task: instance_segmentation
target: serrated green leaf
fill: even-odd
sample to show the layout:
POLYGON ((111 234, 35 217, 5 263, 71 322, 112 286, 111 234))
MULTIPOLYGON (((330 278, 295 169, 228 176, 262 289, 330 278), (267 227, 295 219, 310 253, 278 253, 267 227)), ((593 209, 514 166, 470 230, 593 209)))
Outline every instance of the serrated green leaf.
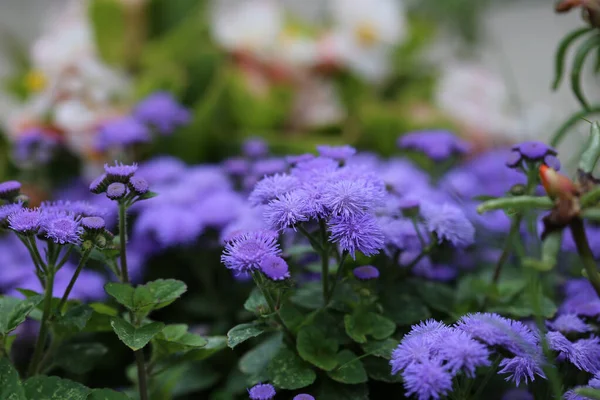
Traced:
POLYGON ((241 343, 251 338, 256 337, 260 335, 266 331, 266 327, 263 325, 255 322, 251 323, 240 324, 236 326, 229 330, 227 334, 228 342, 228 346, 232 349, 241 343))
POLYGON ((149 282, 144 285, 150 290, 155 303, 152 309, 159 309, 165 307, 173 302, 187 291, 187 285, 181 281, 173 279, 161 279, 149 282))
POLYGON ((156 339, 159 339, 169 341, 173 341, 178 339, 185 335, 188 331, 188 324, 170 324, 165 326, 161 332, 157 335, 156 339))
POLYGON ((324 304, 324 302, 321 284, 320 282, 310 282, 300 287, 292 296, 291 301, 297 305, 312 310, 321 308, 324 304))
POLYGON ((212 337, 206 337, 207 344, 200 348, 192 350, 186 353, 182 359, 192 361, 198 361, 203 360, 224 349, 227 347, 227 338, 224 336, 216 336, 212 337))
POLYGON ((24 389, 19 378, 18 373, 7 358, 2 358, 0 361, 0 399, 7 400, 26 400, 24 389))
POLYGON ((120 283, 110 282, 104 286, 106 293, 112 297, 120 304, 131 310, 135 310, 134 295, 135 289, 132 285, 124 283, 120 283))
POLYGON ((100 343, 68 343, 59 347, 53 362, 56 366, 60 367, 69 372, 75 374, 84 374, 92 370, 102 359, 108 353, 108 348, 100 343))
POLYGON ((328 376, 335 381, 346 384, 358 384, 366 382, 368 379, 367 374, 360 360, 356 360, 357 356, 349 350, 343 350, 337 354, 336 359, 339 366, 333 370, 328 372, 328 376))
POLYGON ((280 349, 282 345, 282 336, 280 332, 278 332, 271 336, 248 352, 241 357, 238 364, 240 371, 248 375, 256 374, 260 373, 266 369, 270 361, 280 349))
POLYGON ((268 304, 266 300, 259 289, 255 287, 251 292, 248 298, 244 304, 244 308, 248 311, 258 315, 265 313, 269 309, 268 304))
POLYGON ((338 342, 326 336, 321 330, 314 326, 306 326, 299 331, 296 344, 299 355, 305 360, 314 365, 324 370, 329 371, 336 367, 337 363, 336 355, 338 348, 338 342))
POLYGON ((42 302, 43 296, 35 294, 24 300, 6 296, 0 297, 0 334, 6 335, 15 329, 22 323, 23 323, 29 314, 36 306, 42 302))
POLYGON ((370 354, 374 356, 384 358, 388 360, 391 359, 391 354, 396 347, 397 347, 399 343, 396 339, 388 338, 380 341, 370 341, 361 345, 362 349, 366 354, 370 354))
POLYGON ((57 319, 57 323, 60 327, 70 331, 81 331, 85 328, 86 324, 91 317, 94 311, 91 307, 85 304, 79 304, 74 307, 70 308, 66 313, 57 319))
POLYGON ((91 391, 90 389, 76 382, 54 376, 38 376, 40 375, 29 378, 23 384, 27 400, 86 400, 91 391))
POLYGON ((160 322, 155 322, 136 328, 128 322, 121 318, 117 317, 111 317, 111 325, 114 331, 122 342, 133 350, 135 351, 142 348, 156 335, 164 328, 164 324, 160 322))
POLYGON ((401 374, 393 375, 391 373, 391 367, 388 360, 382 358, 374 357, 367 357, 362 360, 365 368, 369 377, 374 380, 384 382, 391 383, 395 383, 402 382, 401 374))
POLYGON ((110 318, 118 315, 118 311, 114 308, 109 306, 102 303, 92 303, 89 305, 93 312, 90 318, 87 322, 83 332, 108 332, 113 330, 110 323, 110 318))
POLYGON ((268 368, 268 372, 272 382, 275 386, 282 389, 293 390, 303 388, 312 384, 316 378, 316 374, 312 369, 309 364, 304 361, 292 351, 284 347, 280 349, 278 353, 273 358, 269 364, 268 368))
POLYGON ((345 315, 344 322, 346 333, 355 341, 359 343, 366 343, 367 339, 367 334, 378 340, 384 339, 390 336, 394 333, 396 326, 394 322, 378 314, 371 312, 357 310, 353 315, 345 315))
POLYGON ((105 291, 121 304, 130 310, 141 316, 147 315, 150 311, 162 308, 170 304, 182 295, 187 290, 187 286, 181 281, 173 279, 160 279, 135 287, 128 284, 118 283, 107 283, 105 286, 105 291))
POLYGON ((130 397, 126 396, 125 394, 121 393, 108 389, 94 389, 87 398, 87 400, 130 400, 130 397))
MULTIPOLYGON (((489 307, 489 312, 495 312, 517 318, 523 318, 530 317, 535 315, 535 311, 528 293, 523 293, 522 295, 518 296, 509 304, 500 304, 489 307)), ((541 316, 547 319, 552 318, 556 313, 557 307, 552 300, 545 296, 542 299, 540 312, 541 316)))

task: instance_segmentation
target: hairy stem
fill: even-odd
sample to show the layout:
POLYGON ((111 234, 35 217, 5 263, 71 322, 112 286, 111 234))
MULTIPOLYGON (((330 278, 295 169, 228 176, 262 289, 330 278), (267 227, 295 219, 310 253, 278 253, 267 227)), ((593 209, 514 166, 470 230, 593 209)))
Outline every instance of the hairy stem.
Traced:
POLYGON ((121 272, 122 281, 125 283, 129 283, 129 278, 127 264, 127 255, 126 250, 127 234, 126 211, 126 204, 123 202, 119 202, 119 228, 120 250, 121 272))
POLYGON ((28 375, 31 376, 37 374, 38 366, 42 357, 43 351, 45 346, 49 328, 48 321, 51 312, 53 288, 54 284, 54 270, 52 266, 49 267, 46 279, 46 284, 45 295, 43 303, 43 311, 40 329, 36 342, 33 355, 29 366, 28 375))
POLYGON ((522 215, 520 214, 515 216, 511 224, 511 228, 505 242, 502 253, 497 262, 494 271, 492 281, 493 284, 497 284, 500 278, 501 273, 503 266, 508 260, 511 253, 512 246, 519 229, 522 219, 522 215))
POLYGON ((72 278, 71 279, 58 306, 58 312, 62 314, 62 310, 68 299, 69 295, 73 288, 76 281, 90 256, 93 247, 91 247, 84 252, 80 260, 72 278))
POLYGON ((327 244, 327 232, 325 222, 323 219, 319 219, 319 224, 321 236, 321 268, 323 292, 323 297, 326 305, 329 294, 329 248, 327 244))
POLYGON ((335 279, 332 283, 331 290, 327 293, 327 297, 325 297, 325 302, 323 304, 328 305, 335 292, 336 287, 338 282, 341 278, 343 274, 344 264, 346 259, 348 255, 348 251, 344 251, 341 256, 336 274, 335 279))
POLYGON ((571 222, 570 227, 578 252, 583 263, 589 280, 599 297, 600 295, 600 274, 598 271, 594 257, 590 247, 582 220, 578 218, 576 218, 571 222))

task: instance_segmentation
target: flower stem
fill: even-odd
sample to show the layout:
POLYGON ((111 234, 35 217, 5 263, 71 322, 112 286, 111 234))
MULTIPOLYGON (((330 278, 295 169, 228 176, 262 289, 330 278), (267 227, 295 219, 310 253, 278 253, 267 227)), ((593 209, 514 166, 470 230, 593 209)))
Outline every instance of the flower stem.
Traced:
POLYGON ((268 305, 270 314, 274 314, 276 321, 290 341, 291 345, 295 343, 295 338, 293 333, 289 329, 284 322, 280 315, 279 310, 275 305, 274 301, 266 289, 263 284, 264 282, 262 274, 256 271, 252 272, 252 276, 255 283, 265 299, 268 305))
POLYGON ((576 218, 571 221, 570 227, 577 249, 585 268, 588 278, 600 298, 600 277, 593 254, 590 248, 582 220, 578 218, 576 218))
POLYGON ((127 255, 126 250, 127 234, 126 211, 126 204, 123 202, 119 202, 119 228, 120 250, 121 271, 122 279, 123 283, 129 283, 129 278, 127 266, 127 255))
POLYGON ((331 289, 328 293, 327 297, 325 297, 325 302, 323 304, 328 305, 335 292, 336 287, 338 282, 341 278, 343 274, 343 270, 345 261, 348 255, 348 251, 344 251, 341 256, 336 274, 335 279, 332 283, 331 289))
POLYGON ((53 288, 54 284, 54 270, 52 266, 49 266, 46 278, 46 282, 45 295, 43 305, 43 311, 39 334, 37 338, 33 355, 29 367, 28 376, 32 376, 36 374, 38 369, 38 366, 42 356, 48 334, 48 327, 49 329, 48 321, 51 312, 53 288))
POLYGON ((84 252, 74 273, 70 281, 58 306, 58 312, 62 314, 62 310, 68 299, 69 295, 73 288, 76 281, 90 256, 93 247, 91 247, 84 252))
POLYGON ((139 388, 140 400, 148 400, 147 379, 145 367, 145 360, 143 352, 143 348, 138 350, 134 352, 138 373, 138 384, 139 388))
POLYGON ((329 295, 329 253, 327 243, 327 235, 325 223, 323 219, 320 219, 319 222, 322 240, 322 244, 321 246, 322 250, 321 255, 321 271, 322 277, 323 295, 324 303, 327 304, 329 295))
POLYGON ((494 285, 498 283, 501 273, 503 266, 507 261, 510 255, 512 247, 515 237, 518 233, 519 229, 522 219, 522 214, 517 214, 519 215, 515 216, 511 224, 510 230, 505 243, 502 253, 497 262, 494 271, 492 282, 494 285))

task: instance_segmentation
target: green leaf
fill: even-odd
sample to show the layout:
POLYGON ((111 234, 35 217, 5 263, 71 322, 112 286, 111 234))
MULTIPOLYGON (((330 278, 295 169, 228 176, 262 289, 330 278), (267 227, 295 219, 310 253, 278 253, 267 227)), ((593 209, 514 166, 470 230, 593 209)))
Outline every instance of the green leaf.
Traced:
POLYGON ((126 50, 126 43, 123 39, 125 36, 127 20, 125 13, 125 4, 117 0, 92 0, 89 6, 89 17, 93 31, 95 43, 103 60, 112 64, 123 64, 126 50))
POLYGON ((582 387, 574 389, 576 390, 574 391, 579 395, 592 400, 600 400, 600 389, 596 389, 591 387, 582 387))
POLYGON ((564 70, 565 59, 567 51, 572 43, 578 38, 586 33, 590 32, 594 28, 585 27, 573 31, 563 38, 560 43, 557 51, 555 57, 555 78, 552 85, 552 90, 557 90, 560 85, 563 76, 564 70))
POLYGON ((188 289, 184 282, 172 279, 160 279, 146 284, 135 287, 128 284, 118 283, 107 283, 104 290, 118 302, 130 310, 141 316, 147 315, 150 311, 162 308, 170 304, 179 297, 188 289))
MULTIPOLYGON (((535 315, 535 311, 531 299, 531 295, 527 292, 523 292, 521 295, 516 297, 513 301, 508 304, 503 304, 495 305, 489 308, 489 312, 495 312, 507 315, 516 318, 527 318, 535 315)), ((543 318, 550 319, 555 315, 557 308, 553 301, 545 296, 542 299, 540 313, 543 318)))
POLYGON ((156 392, 152 398, 172 399, 209 388, 214 385, 220 379, 220 374, 205 363, 197 363, 191 363, 179 364, 167 369, 155 378, 154 385, 159 388, 162 397, 157 396, 156 392))
POLYGON ((173 302, 187 291, 187 287, 185 283, 181 281, 173 279, 160 279, 144 284, 149 289, 154 301, 153 309, 159 309, 165 307, 173 302))
POLYGON ((136 328, 128 322, 121 318, 117 317, 113 317, 111 320, 111 325, 114 331, 122 342, 133 350, 135 351, 142 348, 155 336, 164 328, 164 324, 160 322, 155 322, 136 328))
POLYGON ((486 201, 480 204, 477 208, 477 213, 482 214, 491 211, 500 209, 505 210, 520 210, 532 208, 543 209, 551 209, 554 205, 553 201, 548 196, 518 196, 516 197, 505 197, 486 201))
POLYGON ((346 384, 357 384, 367 382, 368 379, 367 374, 362 364, 355 354, 349 350, 342 350, 336 357, 339 366, 333 370, 328 372, 329 377, 338 382, 346 384))
POLYGON ((186 332, 184 335, 175 339, 165 340, 166 339, 157 338, 156 341, 157 343, 165 353, 170 354, 181 352, 185 352, 200 348, 207 344, 207 340, 201 336, 193 333, 186 332))
POLYGON ((269 308, 266 300, 259 289, 256 286, 251 292, 248 298, 244 304, 244 308, 248 311, 253 313, 259 315, 263 314, 268 311, 269 308))
POLYGON ((0 297, 0 334, 6 335, 18 327, 17 326, 24 322, 31 311, 43 300, 43 296, 39 295, 34 295, 24 300, 6 296, 0 297))
POLYGON ((79 304, 74 307, 70 308, 65 314, 58 318, 57 323, 60 326, 68 330, 81 331, 85 328, 86 324, 91 317, 94 311, 91 307, 85 304, 79 304))
POLYGON ((366 384, 358 384, 354 385, 342 384, 328 379, 324 379, 319 386, 315 397, 316 399, 337 400, 369 400, 369 392, 366 384))
POLYGON ((418 293, 424 302, 431 308, 448 314, 452 314, 455 300, 455 295, 451 288, 444 284, 435 282, 423 282, 419 281, 415 282, 418 293))
POLYGON ((364 310, 358 310, 353 314, 344 316, 344 322, 346 333, 355 341, 359 343, 365 343, 367 340, 367 335, 373 336, 376 339, 381 340, 390 336, 394 333, 396 326, 394 322, 378 314, 372 312, 368 312, 364 310))
POLYGON ((306 326, 299 331, 296 344, 299 355, 305 360, 314 365, 326 371, 330 371, 337 366, 336 356, 338 348, 338 342, 328 337, 319 329, 314 326, 306 326))
POLYGON ((391 354, 396 347, 397 347, 399 343, 396 339, 390 338, 380 341, 370 341, 360 346, 366 354, 370 354, 374 356, 383 358, 388 360, 391 359, 391 354))
POLYGON ((292 351, 283 346, 271 361, 268 367, 268 372, 272 382, 278 388, 289 390, 296 390, 310 385, 316 380, 316 374, 312 369, 309 364, 304 361, 292 351))
POLYGON ((291 301, 295 304, 302 307, 313 310, 318 309, 324 306, 324 302, 321 283, 319 282, 310 282, 297 289, 295 293, 291 296, 291 301))
POLYGON ((56 366, 60 367, 69 372, 75 374, 84 374, 90 371, 101 361, 108 351, 107 347, 100 343, 68 343, 59 347, 53 362, 56 366))
POLYGON ((112 297, 120 304, 131 310, 135 310, 134 295, 135 289, 132 285, 124 283, 118 283, 110 282, 104 286, 106 293, 112 297))
POLYGON ((35 376, 26 380, 23 385, 25 390, 26 398, 30 400, 86 400, 90 392, 90 389, 78 383, 66 379, 62 379, 55 376, 35 376))
POLYGON ((155 192, 151 191, 149 191, 144 194, 139 196, 138 197, 137 201, 150 199, 155 197, 159 196, 159 194, 155 192))
POLYGON ((397 324, 403 326, 409 326, 420 321, 425 320, 431 317, 431 313, 424 303, 417 297, 405 292, 397 292, 391 293, 383 292, 382 301, 386 315, 390 318, 397 324))
POLYGON ((296 332, 306 317, 289 301, 285 301, 281 306, 279 312, 280 316, 285 324, 292 332, 296 332))
POLYGON ((232 349, 241 343, 251 338, 256 337, 260 335, 266 331, 266 327, 263 325, 255 322, 251 323, 240 324, 236 326, 229 330, 227 334, 228 342, 228 346, 232 349))
POLYGON ((367 357, 362 360, 365 368, 369 377, 374 380, 383 382, 392 383, 397 383, 402 381, 401 374, 393 375, 391 373, 391 367, 388 360, 382 358, 372 357, 367 357))
POLYGON ((19 378, 18 373, 7 358, 2 358, 0 361, 0 399, 7 400, 26 400, 24 389, 19 378))
POLYGON ((114 308, 109 306, 102 303, 91 303, 89 305, 93 312, 84 329, 84 332, 108 332, 113 330, 110 323, 110 318, 118 315, 118 311, 114 308))
POLYGON ((224 336, 216 336, 212 337, 206 337, 207 344, 200 348, 192 350, 186 353, 183 358, 184 360, 197 361, 203 360, 224 349, 227 347, 227 338, 224 336))
POLYGON ((270 337, 254 348, 243 355, 240 359, 238 365, 240 371, 247 375, 258 374, 267 369, 268 364, 278 352, 282 345, 282 334, 279 332, 270 337))
POLYGON ((125 394, 121 393, 108 389, 94 389, 91 393, 87 398, 87 400, 130 400, 130 397, 126 396, 125 394))
MULTIPOLYGON (((590 131, 590 135, 585 147, 585 150, 582 154, 579 161, 579 169, 585 173, 591 174, 594 170, 597 163, 600 158, 600 125, 597 121, 592 124, 590 131)), ((598 54, 600 55, 600 50, 598 54)))
POLYGON ((584 109, 589 110, 590 108, 582 89, 581 82, 581 78, 583 66, 588 55, 591 54, 594 49, 598 47, 600 41, 597 35, 591 35, 578 47, 573 61, 573 65, 571 71, 571 88, 577 99, 583 107, 584 109))

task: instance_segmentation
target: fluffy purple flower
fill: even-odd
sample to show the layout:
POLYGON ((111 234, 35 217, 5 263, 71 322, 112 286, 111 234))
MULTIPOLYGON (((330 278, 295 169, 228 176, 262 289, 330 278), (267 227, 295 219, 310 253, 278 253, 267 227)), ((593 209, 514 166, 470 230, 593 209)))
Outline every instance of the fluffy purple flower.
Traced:
POLYGON ((595 373, 600 370, 600 339, 596 337, 592 337, 587 339, 580 339, 573 343, 573 353, 571 357, 567 356, 570 362, 574 364, 577 368, 591 373, 595 373))
POLYGON ((147 127, 135 118, 130 116, 126 116, 106 123, 102 126, 96 140, 95 146, 98 151, 106 151, 113 148, 120 148, 143 143, 148 143, 151 139, 150 133, 147 127))
POLYGON ((320 156, 330 158, 336 160, 343 161, 351 157, 356 153, 356 149, 353 147, 348 145, 340 146, 336 146, 320 145, 322 146, 317 146, 317 150, 320 156))
POLYGON ((90 183, 89 188, 90 192, 94 193, 95 194, 99 194, 105 192, 109 182, 106 174, 103 174, 96 178, 90 183))
POLYGON ((186 171, 187 167, 185 163, 179 158, 168 156, 159 156, 147 161, 140 165, 136 173, 135 171, 136 176, 142 177, 151 185, 169 182, 179 179, 186 171))
POLYGON ((42 217, 40 225, 40 233, 43 233, 45 237, 60 245, 69 244, 78 244, 80 241, 80 237, 83 232, 79 222, 73 214, 48 212, 42 211, 42 217))
POLYGON ((289 155, 285 157, 286 161, 291 165, 295 165, 299 163, 309 161, 315 158, 314 154, 308 153, 303 153, 305 154, 295 155, 289 155))
POLYGON ((0 183, 0 199, 6 199, 10 200, 19 194, 21 187, 21 183, 17 181, 11 180, 12 181, 7 181, 0 183))
POLYGON ((127 187, 123 183, 119 182, 115 182, 113 183, 112 183, 107 187, 106 194, 107 197, 112 200, 117 200, 122 198, 126 195, 127 191, 127 187))
POLYGON ((282 173, 286 171, 288 166, 286 160, 279 158, 269 158, 255 161, 252 167, 252 172, 254 176, 261 177, 282 173))
POLYGON ((188 244, 194 241, 201 233, 204 229, 204 225, 189 208, 176 205, 161 204, 143 210, 140 214, 134 226, 134 236, 147 238, 149 241, 153 241, 160 248, 165 248, 177 245, 188 244))
POLYGON ((148 192, 149 188, 149 185, 147 181, 143 178, 136 176, 132 176, 129 180, 129 187, 138 195, 142 195, 148 192))
POLYGON ((14 143, 13 156, 16 162, 20 164, 30 164, 45 165, 51 160, 53 153, 59 143, 56 137, 50 135, 38 128, 34 128, 21 133, 14 143))
POLYGON ((80 220, 81 225, 85 230, 93 232, 97 232, 103 230, 105 227, 105 221, 103 218, 99 217, 85 217, 80 220))
POLYGON ((576 393, 575 389, 583 387, 584 386, 578 386, 573 389, 566 392, 564 394, 562 399, 565 400, 590 400, 590 398, 586 397, 584 397, 576 393))
POLYGON ((355 259, 355 251, 359 251, 365 255, 370 256, 378 253, 384 246, 384 237, 375 217, 369 214, 363 214, 361 215, 354 215, 346 218, 339 216, 333 218, 328 222, 329 231, 331 232, 330 241, 338 244, 341 249, 348 252, 355 259))
POLYGON ((128 165, 115 161, 114 165, 105 164, 104 167, 105 173, 110 183, 111 182, 116 182, 127 183, 131 177, 135 174, 138 168, 137 164, 135 163, 128 165))
POLYGON ((578 333, 583 333, 588 332, 593 329, 575 314, 564 314, 559 316, 553 321, 545 322, 550 329, 564 333, 569 333, 573 332, 578 333))
POLYGON ((243 197, 237 193, 232 191, 224 190, 208 195, 193 208, 193 212, 197 214, 199 218, 206 226, 220 229, 232 222, 239 219, 241 215, 247 211, 247 206, 243 197))
POLYGON ((293 191, 299 187, 299 182, 297 178, 289 175, 276 174, 272 176, 266 177, 259 181, 254 188, 249 197, 249 202, 253 205, 265 204, 286 193, 293 191))
POLYGON ((600 389, 600 372, 596 372, 593 377, 588 383, 589 386, 598 389, 600 389))
POLYGON ((276 394, 274 386, 270 384, 258 384, 248 390, 249 396, 251 400, 271 400, 276 394))
POLYGON ((521 389, 510 389, 504 393, 501 400, 535 400, 535 399, 531 393, 530 394, 527 390, 521 389))
POLYGON ((263 259, 268 256, 276 256, 280 255, 281 251, 277 242, 277 235, 274 231, 260 230, 243 233, 235 237, 226 243, 221 260, 227 268, 240 272, 245 272, 260 268, 260 265, 263 259))
POLYGON ((455 154, 460 155, 464 154, 470 151, 470 144, 452 133, 447 131, 438 130, 432 131, 419 131, 406 134, 402 136, 398 139, 398 146, 403 149, 409 149, 422 152, 435 161, 441 161, 446 159, 455 154))
POLYGON ((298 394, 292 399, 295 400, 316 400, 314 399, 316 398, 309 394, 298 394))
POLYGON ((274 281, 284 280, 290 277, 289 269, 288 265, 284 259, 278 256, 271 255, 267 255, 261 260, 260 265, 260 270, 270 279, 274 281))
POLYGON ((290 227, 294 228, 296 224, 309 220, 306 204, 303 197, 298 192, 294 191, 279 196, 264 207, 264 216, 268 226, 275 231, 279 231, 290 227))
POLYGON ((247 159, 240 157, 233 157, 225 160, 222 165, 225 171, 229 174, 235 176, 244 176, 250 172, 250 163, 247 159))
POLYGON ((309 183, 312 180, 321 178, 323 176, 336 171, 339 167, 338 163, 333 159, 322 157, 317 157, 309 160, 298 162, 295 167, 291 171, 291 175, 309 183))
MULTIPOLYGON (((456 278, 458 272, 456 268, 450 266, 432 263, 430 258, 424 257, 414 266, 412 271, 415 275, 426 279, 444 282, 450 281, 456 278)), ((418 256, 418 254, 406 252, 403 252, 400 257, 401 265, 410 265, 418 256), (405 262, 404 258, 409 255, 413 258, 409 262, 405 262)))
POLYGON ((22 209, 23 207, 21 203, 13 203, 11 204, 1 205, 0 208, 0 228, 1 228, 6 225, 7 222, 10 215, 22 209))
POLYGON ((187 124, 191 118, 189 111, 180 105, 170 93, 166 92, 156 92, 147 97, 137 104, 133 111, 133 115, 139 120, 156 128, 162 135, 169 135, 178 127, 187 124))
POLYGON ((568 358, 574 355, 574 348, 573 343, 570 342, 562 333, 558 332, 547 332, 546 337, 549 348, 553 350, 563 354, 568 358))
POLYGON ((325 208, 330 211, 333 215, 339 215, 344 217, 348 217, 362 214, 367 211, 372 210, 383 203, 383 199, 380 192, 375 190, 364 180, 351 181, 349 180, 341 180, 325 187, 323 192, 321 201, 325 208))
POLYGON ((42 215, 39 209, 34 209, 22 208, 8 215, 9 228, 13 230, 18 233, 26 235, 31 235, 36 234, 40 226, 42 215))
POLYGON ((475 378, 475 369, 480 366, 490 366, 489 357, 490 353, 487 347, 473 339, 470 335, 465 332, 458 330, 453 330, 450 335, 444 336, 438 347, 439 347, 437 356, 441 359, 446 361, 445 366, 453 375, 457 373, 461 370, 465 372, 468 377, 475 378))
POLYGON ((377 279, 379 276, 379 271, 376 267, 369 265, 365 265, 367 266, 361 266, 353 269, 353 275, 358 279, 363 281, 377 279))
POLYGON ((536 141, 527 141, 513 146, 512 150, 517 152, 521 154, 521 156, 529 160, 534 161, 543 160, 545 156, 549 154, 553 155, 557 154, 556 150, 552 147, 547 145, 544 143, 536 141))
POLYGON ((422 400, 439 399, 447 394, 452 388, 452 376, 444 366, 437 360, 428 360, 422 363, 413 363, 406 368, 402 375, 407 396, 415 395, 417 399, 422 400))
POLYGON ((427 229, 431 232, 435 232, 438 236, 440 240, 446 240, 456 247, 463 248, 473 244, 475 239, 475 230, 473 226, 461 209, 449 203, 445 203, 440 208, 432 205, 428 205, 421 208, 427 229))
POLYGON ((242 151, 245 156, 252 158, 258 158, 265 157, 268 153, 269 149, 268 144, 264 139, 255 137, 245 140, 242 146, 242 151))
POLYGON ((530 356, 516 356, 512 358, 505 358, 500 362, 499 367, 502 367, 498 374, 510 374, 505 380, 514 382, 516 386, 519 386, 520 382, 523 381, 527 384, 531 381, 535 381, 535 375, 546 378, 538 359, 530 356))
POLYGON ((45 212, 64 212, 72 214, 77 217, 105 217, 107 214, 107 210, 96 206, 86 201, 81 200, 75 201, 69 201, 57 200, 59 201, 43 202, 40 208, 45 212))

